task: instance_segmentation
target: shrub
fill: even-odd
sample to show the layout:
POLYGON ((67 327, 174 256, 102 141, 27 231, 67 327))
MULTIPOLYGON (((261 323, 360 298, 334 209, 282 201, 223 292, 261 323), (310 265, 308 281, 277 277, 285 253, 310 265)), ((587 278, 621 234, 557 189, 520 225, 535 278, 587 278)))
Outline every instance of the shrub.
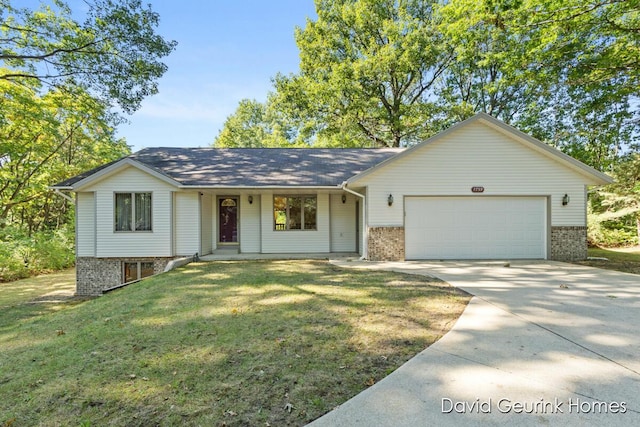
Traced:
POLYGON ((74 231, 66 227, 53 231, 42 231, 29 236, 17 227, 7 226, 0 230, 0 282, 10 281, 28 277, 32 275, 63 269, 74 265, 74 231))
POLYGON ((638 244, 637 230, 632 226, 628 226, 622 221, 600 221, 596 215, 589 213, 588 218, 588 242, 590 246, 611 247, 617 247, 630 246, 638 244))

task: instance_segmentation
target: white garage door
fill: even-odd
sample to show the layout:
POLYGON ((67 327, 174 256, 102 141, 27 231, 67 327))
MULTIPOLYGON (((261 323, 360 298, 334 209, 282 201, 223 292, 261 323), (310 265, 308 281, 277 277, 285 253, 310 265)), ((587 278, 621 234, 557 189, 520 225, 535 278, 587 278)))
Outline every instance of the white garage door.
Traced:
POLYGON ((406 197, 405 202, 405 231, 406 259, 535 259, 546 258, 546 197, 496 197, 478 196, 476 197, 406 197))

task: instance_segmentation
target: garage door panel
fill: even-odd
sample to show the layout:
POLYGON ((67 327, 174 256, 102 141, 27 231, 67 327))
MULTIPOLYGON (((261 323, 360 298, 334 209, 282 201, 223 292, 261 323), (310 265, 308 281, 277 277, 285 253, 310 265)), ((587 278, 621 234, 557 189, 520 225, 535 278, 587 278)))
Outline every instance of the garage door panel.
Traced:
POLYGON ((405 245, 407 259, 485 259, 508 258, 546 258, 546 197, 486 197, 411 197, 406 199, 405 245))

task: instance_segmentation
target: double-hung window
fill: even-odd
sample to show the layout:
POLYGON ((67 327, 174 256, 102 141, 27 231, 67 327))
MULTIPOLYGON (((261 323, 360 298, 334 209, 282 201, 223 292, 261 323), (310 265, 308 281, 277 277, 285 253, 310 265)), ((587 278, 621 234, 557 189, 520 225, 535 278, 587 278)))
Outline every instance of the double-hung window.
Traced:
POLYGON ((148 192, 134 193, 115 193, 114 214, 115 231, 152 231, 152 193, 148 192))
POLYGON ((274 196, 274 228, 276 231, 293 230, 317 230, 317 196, 274 196))

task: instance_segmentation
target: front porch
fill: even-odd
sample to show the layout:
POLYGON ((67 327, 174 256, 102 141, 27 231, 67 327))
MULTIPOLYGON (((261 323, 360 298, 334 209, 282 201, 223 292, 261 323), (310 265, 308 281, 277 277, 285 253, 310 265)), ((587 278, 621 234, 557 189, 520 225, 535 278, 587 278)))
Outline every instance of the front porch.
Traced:
POLYGON ((254 253, 240 253, 236 250, 223 249, 219 249, 210 254, 199 257, 200 261, 225 261, 248 260, 284 260, 307 259, 327 260, 332 259, 340 259, 346 262, 360 260, 360 254, 351 252, 327 253, 290 253, 276 254, 254 253))

